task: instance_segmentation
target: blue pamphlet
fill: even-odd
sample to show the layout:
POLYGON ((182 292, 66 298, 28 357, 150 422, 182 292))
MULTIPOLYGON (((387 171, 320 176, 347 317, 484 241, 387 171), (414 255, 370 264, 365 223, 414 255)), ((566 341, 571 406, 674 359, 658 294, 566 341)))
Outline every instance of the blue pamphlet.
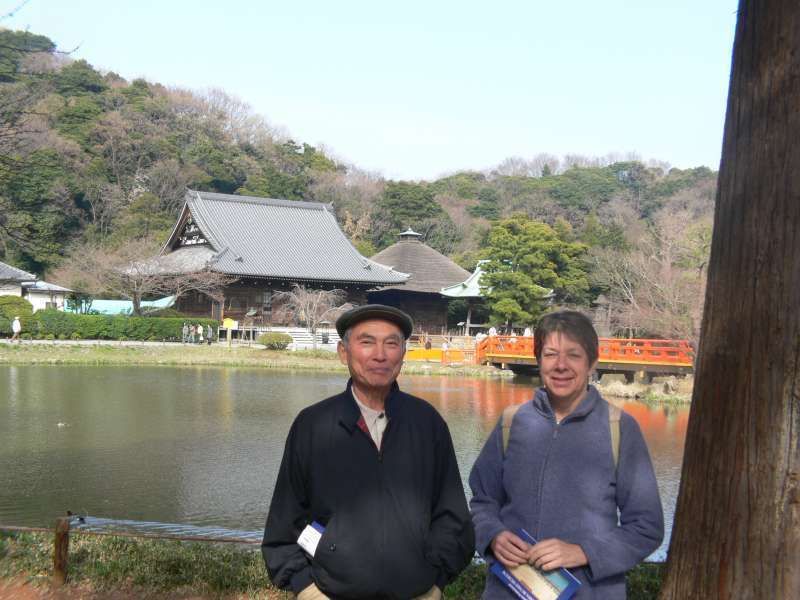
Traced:
POLYGON ((321 534, 325 531, 325 527, 323 526, 319 523, 315 521, 314 521, 309 525, 321 534))
MULTIPOLYGON (((567 569, 563 568, 546 571, 537 568, 532 565, 524 564, 509 570, 498 561, 494 561, 490 568, 491 572, 521 600, 569 600, 576 592, 581 584, 567 569)), ((521 529, 516 533, 522 539, 532 545, 537 542, 526 530, 521 529)))

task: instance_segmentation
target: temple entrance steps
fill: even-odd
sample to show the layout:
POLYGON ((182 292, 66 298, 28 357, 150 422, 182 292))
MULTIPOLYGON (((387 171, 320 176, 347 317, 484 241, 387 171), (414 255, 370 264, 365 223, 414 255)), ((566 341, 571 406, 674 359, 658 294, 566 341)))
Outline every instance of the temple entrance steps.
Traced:
MULTIPOLYGON (((294 350, 301 349, 313 349, 313 341, 311 333, 306 328, 292 327, 271 327, 268 331, 285 333, 289 335, 293 338, 293 342, 289 347, 294 350)), ((334 328, 327 331, 327 343, 323 343, 324 333, 318 330, 316 333, 317 349, 335 351, 339 338, 338 334, 334 328)))

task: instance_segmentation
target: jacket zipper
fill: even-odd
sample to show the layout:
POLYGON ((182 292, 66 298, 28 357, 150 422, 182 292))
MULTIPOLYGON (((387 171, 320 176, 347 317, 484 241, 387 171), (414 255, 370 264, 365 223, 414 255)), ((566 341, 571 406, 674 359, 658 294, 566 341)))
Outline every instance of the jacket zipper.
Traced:
MULTIPOLYGON (((378 469, 380 481, 380 487, 382 496, 386 493, 383 460, 383 453, 389 430, 391 427, 391 421, 388 422, 381 438, 380 448, 377 448, 378 456, 378 469)), ((381 532, 382 548, 387 548, 388 544, 386 522, 386 502, 381 498, 380 506, 381 516, 381 532)), ((387 567, 381 559, 381 567, 382 581, 386 581, 386 575, 387 567)), ((381 554, 384 555, 383 551, 381 554)))
POLYGON ((561 424, 556 422, 554 418, 553 420, 555 424, 553 430, 542 467, 540 472, 538 490, 538 512, 536 532, 535 532, 534 537, 538 540, 540 539, 542 506, 543 496, 543 483, 549 460, 555 441, 557 438, 561 424))

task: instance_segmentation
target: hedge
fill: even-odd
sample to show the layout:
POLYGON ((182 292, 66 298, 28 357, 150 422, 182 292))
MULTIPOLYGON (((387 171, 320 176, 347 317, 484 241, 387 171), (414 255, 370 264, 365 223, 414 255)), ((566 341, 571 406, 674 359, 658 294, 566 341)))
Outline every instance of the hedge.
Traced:
POLYGON ((211 326, 218 328, 220 323, 212 319, 199 319, 148 317, 136 317, 121 315, 112 316, 104 315, 87 315, 68 313, 51 309, 36 312, 28 321, 27 326, 23 325, 24 329, 33 339, 99 339, 122 340, 181 341, 183 323, 200 324, 206 329, 211 326))

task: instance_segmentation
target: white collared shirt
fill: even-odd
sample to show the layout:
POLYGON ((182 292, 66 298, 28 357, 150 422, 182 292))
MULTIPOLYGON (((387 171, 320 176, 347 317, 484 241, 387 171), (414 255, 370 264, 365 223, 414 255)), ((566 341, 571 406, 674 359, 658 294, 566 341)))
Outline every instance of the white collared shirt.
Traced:
POLYGON ((382 437, 388 423, 388 419, 383 410, 377 410, 363 404, 358 398, 354 389, 350 389, 365 421, 368 430, 377 448, 380 449, 381 445, 382 437))

